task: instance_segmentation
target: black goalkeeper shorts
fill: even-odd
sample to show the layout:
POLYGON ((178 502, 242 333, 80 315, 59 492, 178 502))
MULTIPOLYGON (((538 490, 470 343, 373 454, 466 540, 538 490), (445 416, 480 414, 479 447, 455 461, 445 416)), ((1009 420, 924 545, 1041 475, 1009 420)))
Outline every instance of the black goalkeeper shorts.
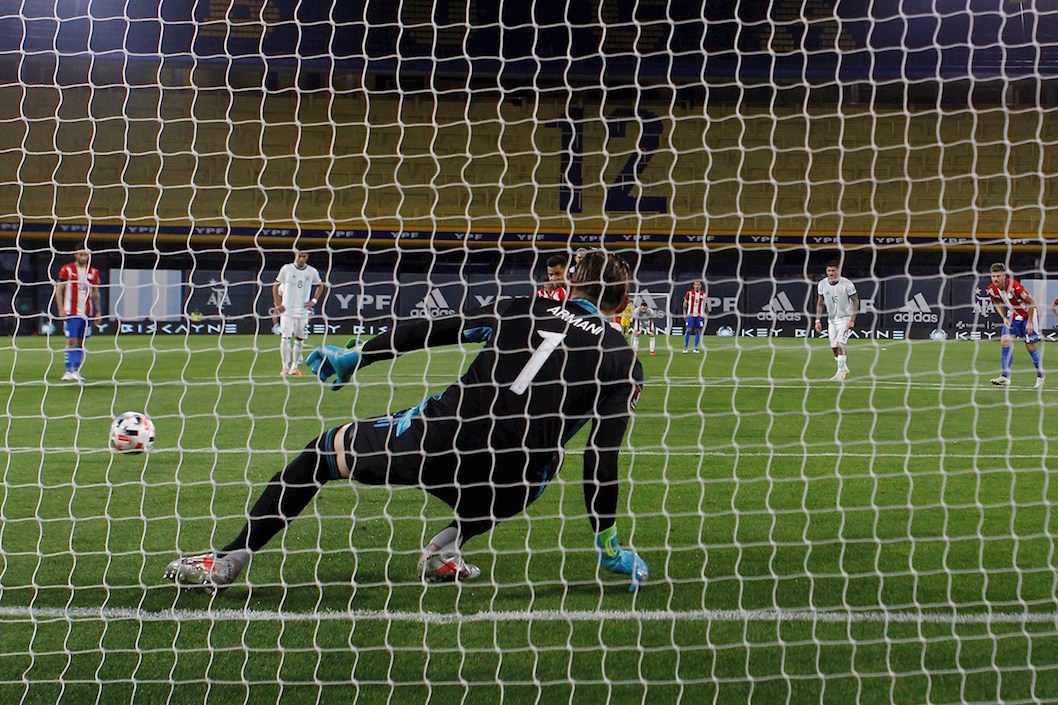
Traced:
POLYGON ((340 477, 340 470, 349 470, 352 480, 369 485, 396 485, 419 486, 453 508, 462 520, 495 520, 509 517, 522 511, 541 494, 558 469, 559 453, 532 456, 523 449, 457 448, 455 440, 459 429, 458 421, 423 417, 406 411, 390 416, 362 420, 331 429, 324 434, 321 447, 331 468, 332 477, 340 477))

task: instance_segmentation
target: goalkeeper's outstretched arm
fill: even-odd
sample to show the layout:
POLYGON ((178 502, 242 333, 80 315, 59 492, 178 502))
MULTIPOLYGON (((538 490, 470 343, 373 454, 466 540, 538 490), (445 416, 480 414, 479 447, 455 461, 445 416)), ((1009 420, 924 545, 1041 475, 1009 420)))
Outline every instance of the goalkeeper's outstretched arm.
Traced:
POLYGON ((400 321, 384 333, 366 342, 360 351, 362 365, 389 359, 427 347, 437 347, 443 345, 457 345, 464 342, 484 342, 492 338, 492 333, 496 328, 496 312, 491 309, 480 309, 461 315, 452 315, 439 319, 417 319, 410 321, 400 321))
POLYGON ((629 588, 633 592, 648 580, 649 574, 647 563, 633 550, 623 549, 620 544, 615 521, 618 496, 618 454, 628 420, 628 416, 606 416, 595 420, 590 440, 584 454, 584 484, 585 502, 595 535, 595 542, 601 566, 614 573, 628 576, 632 579, 629 588))
POLYGON ((498 312, 491 309, 480 309, 463 316, 450 316, 433 320, 421 319, 399 321, 386 332, 373 338, 357 349, 357 339, 350 340, 344 349, 337 346, 325 346, 312 352, 305 362, 323 382, 335 377, 331 388, 337 390, 347 383, 357 369, 379 361, 392 359, 405 353, 431 347, 457 344, 461 342, 489 342, 496 328, 498 312))
MULTIPOLYGON (((360 348, 362 365, 393 358, 405 353, 432 347, 458 344, 464 342, 487 342, 496 328, 497 311, 487 307, 461 315, 456 315, 435 319, 416 319, 399 321, 386 332, 371 339, 360 348)), ((352 340, 345 347, 353 347, 356 343, 352 340)))
POLYGON ((619 494, 618 481, 618 462, 619 448, 623 438, 627 424, 627 417, 595 419, 590 439, 584 454, 584 494, 585 504, 594 533, 598 534, 614 525, 619 494))

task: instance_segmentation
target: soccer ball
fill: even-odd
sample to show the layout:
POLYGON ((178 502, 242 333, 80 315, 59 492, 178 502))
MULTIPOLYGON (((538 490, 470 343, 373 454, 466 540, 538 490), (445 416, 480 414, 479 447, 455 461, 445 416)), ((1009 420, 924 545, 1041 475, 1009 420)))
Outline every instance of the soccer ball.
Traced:
POLYGON ((155 428, 149 417, 142 413, 129 411, 123 413, 116 418, 111 426, 110 437, 111 448, 119 452, 129 454, 138 454, 152 447, 155 437, 155 428))

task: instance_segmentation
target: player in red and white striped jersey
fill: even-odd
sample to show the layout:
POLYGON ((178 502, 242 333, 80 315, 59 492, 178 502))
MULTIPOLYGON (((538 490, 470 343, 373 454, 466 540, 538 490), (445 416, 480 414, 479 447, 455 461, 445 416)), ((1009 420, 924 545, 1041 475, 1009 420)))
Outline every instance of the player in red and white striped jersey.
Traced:
POLYGON ((690 341, 690 336, 694 333, 695 339, 694 352, 699 354, 701 337, 707 311, 707 297, 702 281, 694 281, 692 289, 686 292, 684 302, 685 326, 685 345, 683 353, 687 353, 690 341))
POLYGON ((75 253, 75 261, 64 265, 59 271, 55 287, 55 294, 58 316, 63 321, 66 340, 64 381, 84 381, 79 372, 84 359, 84 339, 91 334, 92 320, 97 324, 101 321, 99 288, 101 280, 98 268, 90 266, 90 253, 86 248, 75 253))
POLYGON ((563 302, 567 297, 567 281, 566 277, 567 261, 563 255, 554 255, 547 260, 546 264, 549 281, 537 290, 535 296, 563 302))
POLYGON ((1037 307, 1033 299, 1021 283, 1008 276, 1006 265, 1002 263, 994 263, 990 269, 991 284, 986 288, 996 311, 1002 319, 1001 340, 1001 376, 991 380, 994 386, 1009 386, 1013 355, 1012 344, 1015 339, 1023 339, 1037 372, 1036 388, 1042 388, 1044 384, 1044 372, 1042 366, 1042 356, 1038 346, 1040 325, 1037 307))

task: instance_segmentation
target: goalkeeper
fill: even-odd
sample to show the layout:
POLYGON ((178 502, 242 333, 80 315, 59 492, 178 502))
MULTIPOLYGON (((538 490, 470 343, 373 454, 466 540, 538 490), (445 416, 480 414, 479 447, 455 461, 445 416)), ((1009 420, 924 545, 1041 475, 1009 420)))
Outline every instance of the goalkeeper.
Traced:
POLYGON ((358 368, 426 347, 481 341, 484 347, 457 382, 411 409, 330 429, 309 443, 301 455, 273 477, 250 511, 248 522, 233 541, 215 553, 176 559, 167 566, 165 577, 185 586, 222 587, 234 581, 251 557, 306 508, 324 484, 342 477, 371 485, 418 485, 453 508, 456 519, 432 538, 417 562, 420 578, 432 582, 474 580, 481 570, 463 560, 462 547, 470 539, 490 531, 498 521, 516 515, 537 499, 560 469, 564 444, 591 420, 593 428, 583 456, 584 498, 602 568, 630 577, 633 591, 649 577, 646 563, 633 551, 620 548, 615 521, 618 498, 618 451, 643 385, 643 371, 622 335, 606 321, 626 306, 630 272, 622 259, 593 250, 577 266, 567 302, 538 298, 510 299, 460 317, 401 322, 355 351, 331 346, 313 352, 307 361, 320 379, 340 388, 358 368))

